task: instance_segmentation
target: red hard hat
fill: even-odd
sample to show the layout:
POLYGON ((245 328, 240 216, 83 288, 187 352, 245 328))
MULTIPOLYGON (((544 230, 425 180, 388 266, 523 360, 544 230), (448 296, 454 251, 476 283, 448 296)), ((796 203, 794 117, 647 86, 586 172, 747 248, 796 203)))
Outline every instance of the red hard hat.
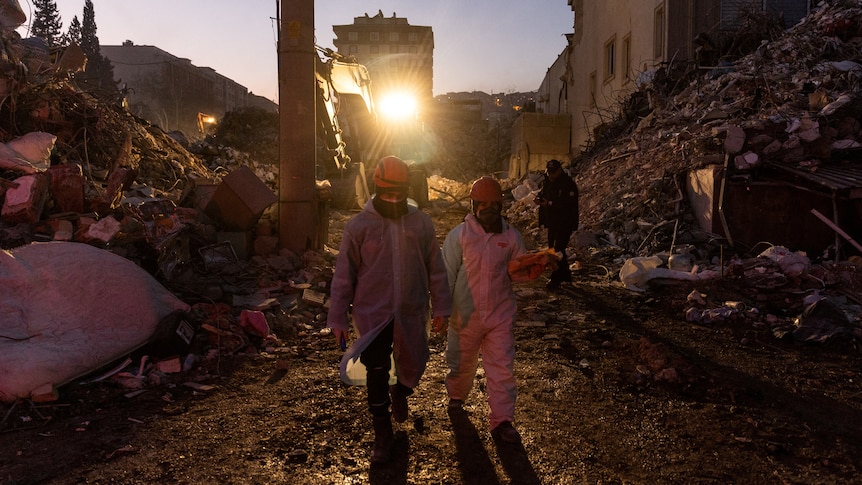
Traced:
POLYGON ((394 156, 387 156, 380 160, 375 169, 373 179, 375 186, 379 188, 405 188, 409 187, 409 169, 405 162, 394 156))
POLYGON ((473 183, 470 193, 470 198, 480 202, 502 202, 502 189, 499 183, 492 177, 487 175, 480 178, 473 183))

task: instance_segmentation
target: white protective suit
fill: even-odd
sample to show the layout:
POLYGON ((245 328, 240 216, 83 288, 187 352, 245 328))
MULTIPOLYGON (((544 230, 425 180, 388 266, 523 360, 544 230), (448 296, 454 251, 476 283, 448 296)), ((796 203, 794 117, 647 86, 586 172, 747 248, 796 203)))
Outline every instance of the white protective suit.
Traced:
POLYGON ((359 356, 389 322, 394 321, 393 350, 396 379, 409 388, 415 388, 424 372, 428 359, 429 292, 433 317, 451 315, 451 298, 440 248, 431 217, 411 205, 407 214, 397 219, 386 218, 379 214, 370 199, 362 211, 346 223, 333 277, 327 324, 330 328, 347 330, 349 326, 348 309, 352 306, 353 323, 360 337, 347 350, 341 361, 341 377, 344 382, 351 385, 365 385, 364 368, 359 361, 359 356), (354 366, 353 372, 348 375, 348 366, 354 366))
POLYGON ((453 297, 453 313, 450 320, 446 358, 450 370, 445 380, 450 399, 465 400, 471 391, 481 351, 487 383, 490 428, 494 429, 501 422, 514 420, 516 389, 514 370, 515 347, 513 329, 516 313, 516 299, 507 267, 509 262, 526 252, 521 234, 504 220, 502 233, 486 233, 474 215, 468 213, 464 222, 455 227, 444 240, 443 253, 453 297))

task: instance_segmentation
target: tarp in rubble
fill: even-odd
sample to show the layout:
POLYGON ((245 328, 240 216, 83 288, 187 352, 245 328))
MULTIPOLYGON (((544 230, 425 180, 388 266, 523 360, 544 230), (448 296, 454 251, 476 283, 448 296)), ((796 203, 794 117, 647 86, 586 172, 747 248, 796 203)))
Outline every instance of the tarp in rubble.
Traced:
POLYGON ((107 251, 85 244, 69 242, 35 243, 8 251, 0 251, 0 401, 11 402, 17 399, 51 393, 57 387, 111 363, 147 343, 156 332, 162 319, 178 312, 188 311, 189 307, 171 293, 146 271, 131 261, 107 251))

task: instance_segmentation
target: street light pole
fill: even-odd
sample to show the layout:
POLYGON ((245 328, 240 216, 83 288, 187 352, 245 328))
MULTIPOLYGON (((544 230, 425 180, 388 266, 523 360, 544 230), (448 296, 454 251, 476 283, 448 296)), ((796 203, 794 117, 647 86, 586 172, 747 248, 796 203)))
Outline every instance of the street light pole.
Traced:
POLYGON ((314 0, 282 0, 278 48, 279 106, 279 192, 278 197, 279 247, 287 248, 299 255, 310 249, 317 249, 316 228, 319 222, 315 169, 316 165, 316 140, 315 95, 314 0))

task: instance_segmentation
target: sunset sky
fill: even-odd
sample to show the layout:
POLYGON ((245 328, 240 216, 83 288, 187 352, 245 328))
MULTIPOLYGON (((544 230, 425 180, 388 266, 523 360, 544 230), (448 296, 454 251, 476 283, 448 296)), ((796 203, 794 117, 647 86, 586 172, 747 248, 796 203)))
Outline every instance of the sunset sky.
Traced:
MULTIPOLYGON (((573 14, 566 0, 323 0, 315 3, 316 44, 331 48, 334 35, 331 25, 353 24, 353 19, 367 13, 373 17, 380 9, 386 17, 406 17, 411 25, 432 26, 435 40, 434 63, 434 95, 460 91, 511 92, 537 90, 544 75, 566 44, 565 34, 572 32, 573 14)), ((102 45, 120 45, 127 39, 138 45, 153 45, 178 57, 189 59, 195 66, 208 67, 244 86, 254 93, 275 100, 278 96, 276 36, 277 0, 93 0, 97 34, 102 45)), ((65 32, 74 17, 82 21, 84 0, 56 0, 65 32)), ((18 0, 29 21, 32 11, 32 0, 18 0)), ((18 30, 27 37, 27 23, 18 30)))

